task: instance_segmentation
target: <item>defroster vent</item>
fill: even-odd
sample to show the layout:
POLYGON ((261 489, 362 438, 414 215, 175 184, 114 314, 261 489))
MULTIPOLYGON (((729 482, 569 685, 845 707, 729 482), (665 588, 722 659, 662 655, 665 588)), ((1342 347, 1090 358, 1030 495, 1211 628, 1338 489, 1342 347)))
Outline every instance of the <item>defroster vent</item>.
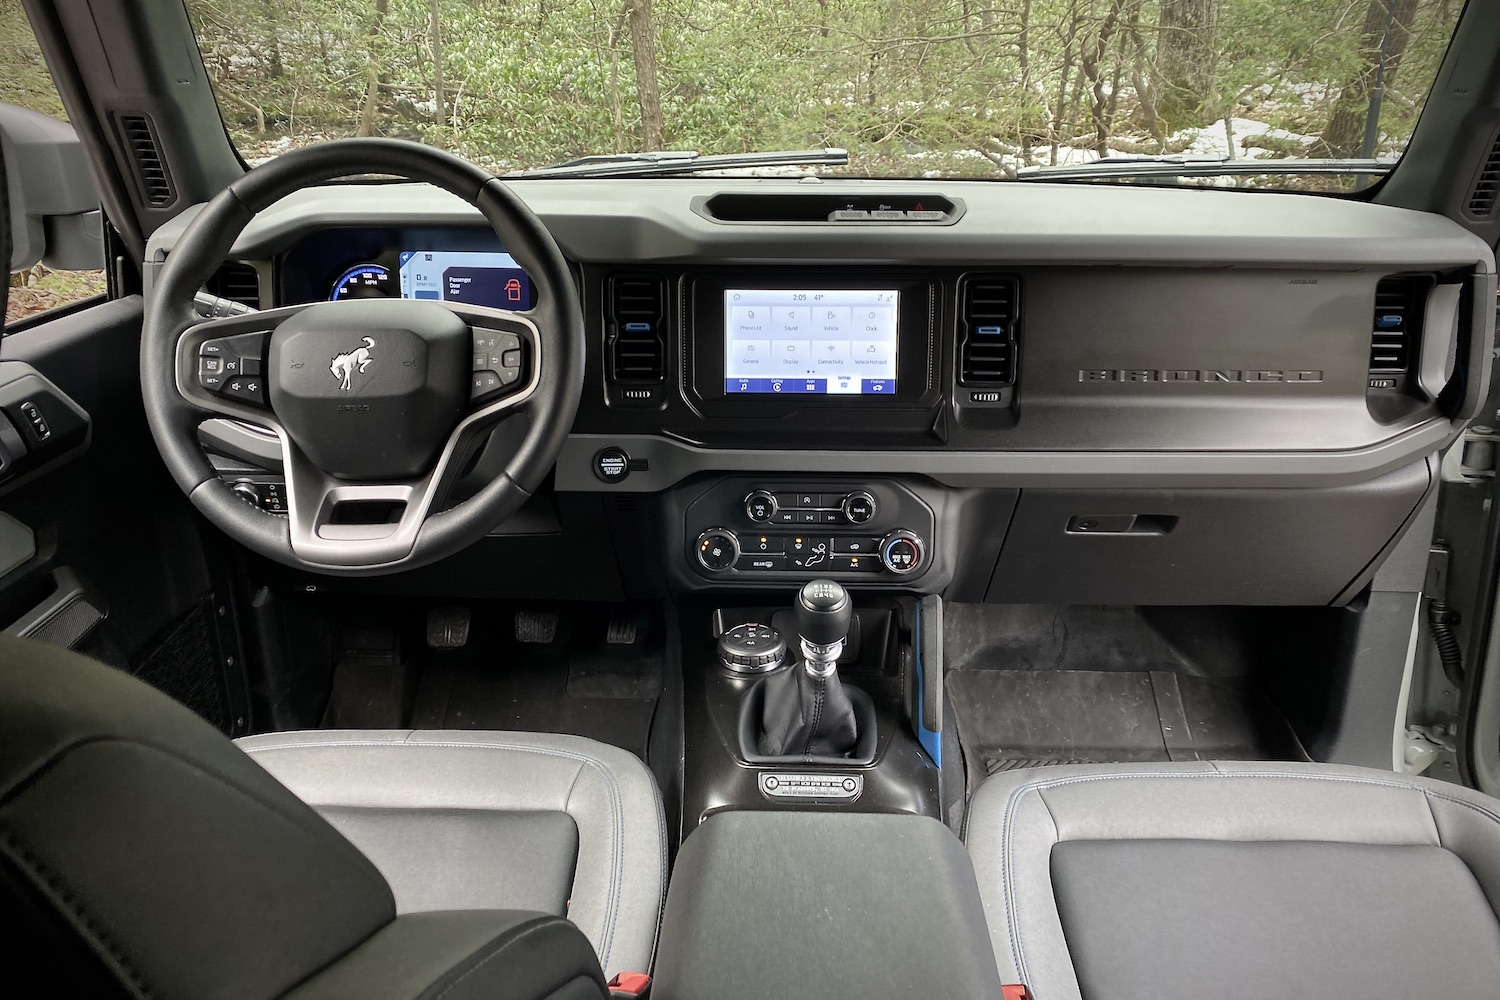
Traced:
POLYGON ((960 381, 962 385, 998 388, 1013 385, 1016 377, 1016 331, 1019 315, 1019 282, 1013 277, 994 275, 974 275, 964 279, 960 287, 960 381))
POLYGON ((259 274, 253 266, 244 262, 231 261, 224 264, 210 276, 204 287, 210 294, 256 308, 261 307, 259 274))
POLYGON ((143 115, 121 115, 119 121, 128 149, 137 169, 143 200, 152 207, 164 207, 176 200, 174 185, 165 161, 162 155, 155 131, 150 119, 143 115))
POLYGON ((1484 163, 1472 187, 1466 207, 1467 214, 1476 219, 1490 219, 1496 214, 1497 198, 1500 194, 1500 135, 1497 135, 1491 146, 1484 163))

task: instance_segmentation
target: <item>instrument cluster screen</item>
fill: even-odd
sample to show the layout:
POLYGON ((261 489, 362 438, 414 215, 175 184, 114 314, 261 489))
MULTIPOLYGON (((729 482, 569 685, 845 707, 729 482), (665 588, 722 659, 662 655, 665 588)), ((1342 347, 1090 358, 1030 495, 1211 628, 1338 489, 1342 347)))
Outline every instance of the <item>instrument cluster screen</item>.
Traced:
POLYGON ((725 289, 725 394, 751 393, 894 396, 896 390, 898 343, 898 291, 891 289, 733 289, 725 289))
POLYGON ((509 310, 523 310, 531 307, 533 294, 529 278, 510 254, 501 252, 427 250, 403 251, 399 255, 400 294, 401 298, 452 301, 509 310))

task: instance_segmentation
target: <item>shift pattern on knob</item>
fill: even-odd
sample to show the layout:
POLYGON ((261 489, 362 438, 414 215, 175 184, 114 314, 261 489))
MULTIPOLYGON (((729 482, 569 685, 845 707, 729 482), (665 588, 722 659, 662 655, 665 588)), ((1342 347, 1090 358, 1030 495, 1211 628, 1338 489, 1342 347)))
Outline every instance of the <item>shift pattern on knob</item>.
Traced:
POLYGON ((799 591, 795 604, 795 618, 799 636, 805 643, 821 647, 841 643, 847 636, 852 616, 852 603, 845 588, 833 580, 817 579, 809 582, 799 591))

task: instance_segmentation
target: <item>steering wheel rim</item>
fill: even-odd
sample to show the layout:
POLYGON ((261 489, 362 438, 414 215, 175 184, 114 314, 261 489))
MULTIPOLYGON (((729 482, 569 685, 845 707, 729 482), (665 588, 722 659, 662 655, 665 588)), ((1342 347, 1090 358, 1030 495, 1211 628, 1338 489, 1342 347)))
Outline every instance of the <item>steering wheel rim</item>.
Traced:
MULTIPOLYGON (((581 397, 584 365, 584 327, 580 303, 566 261, 542 222, 498 178, 451 154, 412 142, 386 139, 347 139, 291 151, 249 171, 209 202, 189 223, 158 274, 148 297, 141 346, 141 384, 147 419, 166 466, 181 489, 210 522, 251 550, 285 565, 327 574, 361 576, 398 572, 437 561, 476 542, 515 511, 535 492, 553 465, 571 427, 581 397), (419 477, 374 482, 340 479, 316 467, 276 414, 200 390, 195 379, 198 350, 206 340, 252 331, 266 333, 274 346, 277 330, 290 319, 311 308, 337 309, 354 303, 318 303, 205 322, 193 309, 193 299, 257 212, 309 185, 374 172, 439 186, 477 208, 534 285, 531 309, 513 313, 441 302, 472 331, 513 333, 521 338, 528 366, 518 384, 499 398, 468 409, 449 435, 435 464, 419 477), (216 474, 198 441, 197 426, 210 417, 228 417, 265 426, 281 440, 290 509, 287 518, 268 513, 241 500, 216 474), (470 446, 504 420, 515 417, 530 421, 504 471, 469 498, 442 512, 431 510, 470 446), (390 499, 404 504, 401 522, 384 534, 385 525, 333 531, 331 512, 343 497, 390 499)), ((285 374, 267 370, 268 382, 285 374)))

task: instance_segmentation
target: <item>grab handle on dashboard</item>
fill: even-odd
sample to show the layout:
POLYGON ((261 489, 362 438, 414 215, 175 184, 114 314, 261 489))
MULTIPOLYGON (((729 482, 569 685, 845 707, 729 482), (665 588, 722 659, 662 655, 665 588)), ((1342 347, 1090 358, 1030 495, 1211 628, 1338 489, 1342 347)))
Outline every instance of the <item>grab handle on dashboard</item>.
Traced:
POLYGON ((1437 397, 1437 407, 1445 416, 1458 421, 1467 421, 1477 417, 1489 390, 1491 374, 1497 307, 1497 279, 1494 273, 1474 274, 1467 283, 1471 294, 1460 298, 1459 337, 1453 372, 1437 397))

